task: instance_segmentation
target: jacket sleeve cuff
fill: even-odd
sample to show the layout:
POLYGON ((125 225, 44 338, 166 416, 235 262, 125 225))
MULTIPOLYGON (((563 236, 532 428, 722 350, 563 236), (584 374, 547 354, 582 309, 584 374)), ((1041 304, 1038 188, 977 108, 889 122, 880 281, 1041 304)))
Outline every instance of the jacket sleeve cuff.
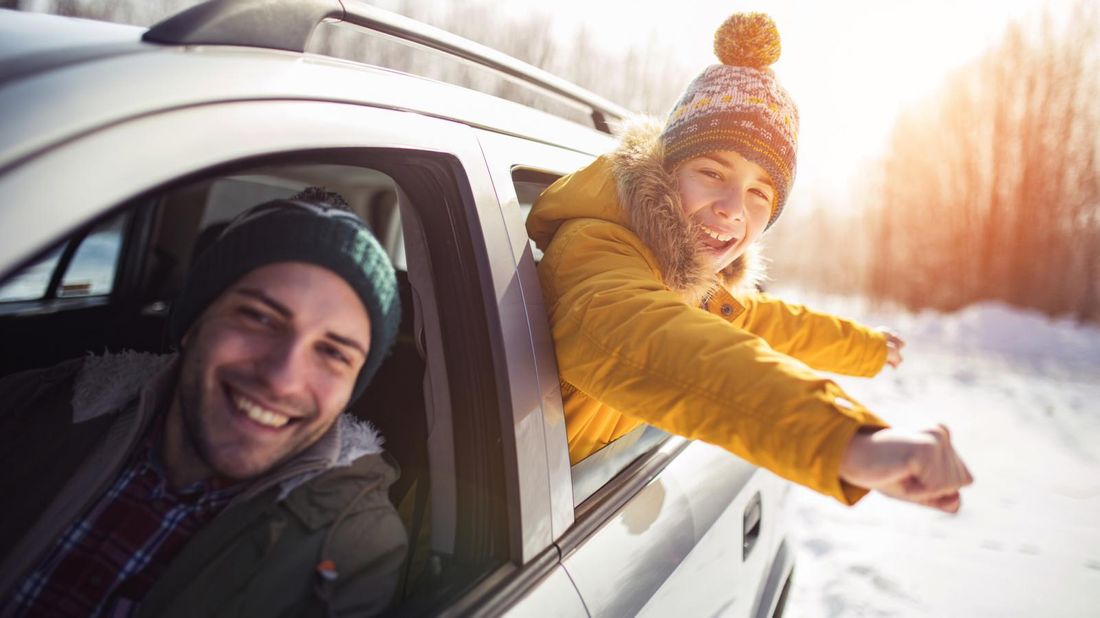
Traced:
POLYGON ((868 329, 868 339, 864 354, 857 369, 857 375, 872 377, 876 375, 884 368, 887 358, 887 338, 884 333, 874 330, 868 329))
POLYGON ((824 468, 830 479, 835 479, 830 495, 842 503, 849 506, 853 505, 869 493, 869 489, 849 483, 841 478, 839 472, 842 461, 850 442, 859 431, 866 428, 882 429, 888 428, 890 424, 858 405, 856 409, 846 411, 847 420, 837 431, 836 440, 830 441, 831 449, 826 454, 826 463, 824 468))

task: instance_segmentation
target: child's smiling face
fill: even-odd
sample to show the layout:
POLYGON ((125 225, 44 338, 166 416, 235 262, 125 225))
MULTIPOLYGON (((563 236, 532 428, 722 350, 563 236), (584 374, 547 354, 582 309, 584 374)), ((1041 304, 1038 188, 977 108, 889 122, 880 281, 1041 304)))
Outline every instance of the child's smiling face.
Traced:
POLYGON ((769 175, 758 165, 746 159, 735 151, 717 151, 685 161, 674 172, 678 192, 683 210, 699 228, 699 248, 712 261, 714 272, 719 272, 734 261, 761 235, 770 219, 777 192, 769 175))

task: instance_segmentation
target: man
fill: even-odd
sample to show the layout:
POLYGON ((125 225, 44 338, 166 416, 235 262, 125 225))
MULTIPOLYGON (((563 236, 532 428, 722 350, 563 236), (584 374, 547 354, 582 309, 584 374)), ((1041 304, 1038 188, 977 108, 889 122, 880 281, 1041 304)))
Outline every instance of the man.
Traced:
POLYGON ((363 392, 394 341, 401 312, 393 269, 380 245, 338 196, 314 190, 291 199, 262 203, 234 219, 195 263, 169 319, 169 332, 181 353, 166 356, 132 353, 77 359, 51 368, 17 374, 0 381, 4 506, 0 531, 0 615, 146 616, 367 614, 381 612, 391 599, 406 549, 405 533, 386 493, 397 474, 381 457, 381 439, 372 428, 341 412, 363 392))

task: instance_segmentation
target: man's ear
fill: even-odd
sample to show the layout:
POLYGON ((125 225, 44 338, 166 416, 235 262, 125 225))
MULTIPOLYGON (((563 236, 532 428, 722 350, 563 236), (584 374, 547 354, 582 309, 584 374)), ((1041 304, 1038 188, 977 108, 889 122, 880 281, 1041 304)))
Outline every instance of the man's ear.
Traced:
POLYGON ((199 336, 199 331, 207 315, 210 308, 218 299, 214 300, 205 308, 196 315, 181 336, 178 345, 179 350, 184 350, 189 345, 189 341, 194 338, 199 336))
POLYGON ((178 348, 182 350, 186 348, 191 337, 197 326, 198 320, 196 319, 188 328, 180 339, 178 348))

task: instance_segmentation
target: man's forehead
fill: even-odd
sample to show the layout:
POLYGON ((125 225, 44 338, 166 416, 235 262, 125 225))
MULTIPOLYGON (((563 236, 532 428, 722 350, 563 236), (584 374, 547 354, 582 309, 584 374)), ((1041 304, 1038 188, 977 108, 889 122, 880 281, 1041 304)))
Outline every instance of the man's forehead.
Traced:
POLYGON ((354 331, 359 321, 365 322, 363 338, 369 337, 370 315, 362 301, 350 284, 336 273, 326 268, 306 262, 278 262, 258 267, 248 272, 226 290, 227 294, 245 295, 264 302, 289 318, 320 324, 333 323, 342 324, 354 331))

